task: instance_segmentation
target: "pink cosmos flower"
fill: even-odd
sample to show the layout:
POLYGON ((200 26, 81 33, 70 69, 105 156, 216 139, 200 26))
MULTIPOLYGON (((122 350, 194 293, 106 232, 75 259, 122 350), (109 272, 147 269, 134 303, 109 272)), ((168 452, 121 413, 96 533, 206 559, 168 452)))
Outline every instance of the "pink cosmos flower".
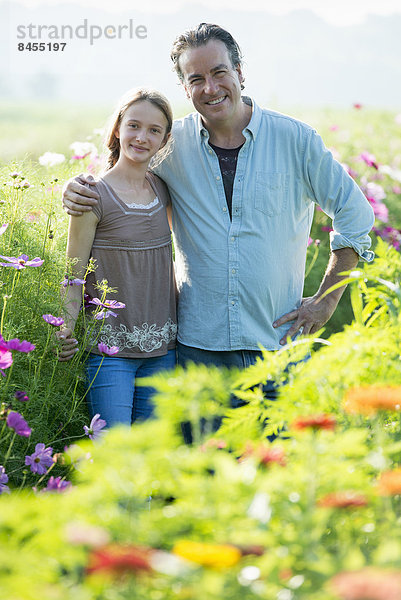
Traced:
POLYGON ((7 342, 3 342, 9 350, 13 351, 17 351, 21 352, 28 353, 34 350, 36 346, 25 340, 21 341, 17 338, 13 338, 15 339, 12 339, 7 342))
POLYGON ((91 304, 97 305, 107 309, 116 309, 125 308, 126 305, 124 303, 116 301, 117 300, 107 300, 101 301, 101 300, 97 298, 93 298, 88 302, 91 304))
POLYGON ((13 361, 11 352, 9 350, 6 345, 2 341, 0 344, 0 369, 5 369, 10 367, 13 361))
POLYGON ((25 391, 16 391, 14 395, 14 396, 17 400, 21 402, 25 402, 29 401, 29 398, 25 391))
POLYGON ((384 203, 375 201, 372 197, 372 199, 368 198, 369 202, 373 209, 375 217, 384 223, 388 223, 388 209, 386 205, 384 203))
POLYGON ((47 323, 55 327, 62 326, 60 325, 64 324, 64 319, 60 317, 56 317, 50 314, 46 314, 42 315, 42 317, 47 323))
POLYGON ((339 128, 339 126, 337 125, 332 125, 331 127, 330 125, 330 130, 333 131, 337 131, 339 128))
POLYGON ((360 154, 358 158, 359 160, 364 162, 369 166, 373 167, 378 170, 378 164, 377 164, 375 156, 366 151, 365 151, 360 154))
POLYGON ((105 299, 107 300, 102 301, 98 298, 93 298, 87 303, 102 307, 102 310, 94 316, 95 319, 100 320, 108 318, 110 316, 117 317, 117 314, 113 311, 116 309, 125 308, 126 305, 123 303, 115 300, 111 300, 105 299))
POLYGON ((42 265, 44 261, 38 257, 33 259, 29 260, 29 257, 25 254, 23 254, 18 257, 8 257, 0 255, 0 258, 4 259, 9 262, 0 262, 0 266, 16 268, 18 270, 25 269, 27 266, 38 267, 42 265))
POLYGON ((30 466, 31 471, 40 475, 45 474, 48 468, 53 465, 53 460, 52 455, 53 449, 50 447, 46 448, 44 443, 38 443, 35 447, 35 452, 29 456, 25 456, 25 465, 30 466))
POLYGON ((106 421, 100 418, 100 414, 96 414, 92 419, 89 427, 84 426, 85 435, 89 436, 89 438, 93 440, 99 438, 103 432, 100 431, 106 426, 106 421))
POLYGON ((104 309, 95 315, 94 314, 94 318, 97 320, 100 320, 108 318, 110 316, 117 317, 117 313, 114 312, 110 310, 104 310, 104 309))
POLYGON ((61 476, 55 477, 51 476, 47 484, 46 488, 43 489, 44 492, 53 491, 60 493, 63 492, 72 487, 71 481, 63 480, 61 476))
POLYGON ((108 347, 107 345, 102 342, 98 344, 98 349, 101 354, 107 356, 113 356, 113 355, 118 353, 120 347, 116 346, 108 347))
POLYGON ((383 239, 387 240, 391 245, 399 251, 401 247, 401 230, 390 227, 384 227, 380 229, 376 228, 373 228, 374 233, 383 239))
POLYGON ((3 493, 10 493, 9 487, 6 485, 8 482, 8 477, 3 466, 0 465, 0 495, 3 493))
POLYGON ((16 434, 22 437, 30 437, 32 431, 28 424, 19 412, 9 412, 7 419, 7 426, 15 430, 16 434))
POLYGON ((61 283, 62 286, 64 287, 76 285, 81 285, 85 284, 85 280, 76 278, 68 277, 66 277, 61 283))
POLYGON ((363 105, 360 103, 354 103, 353 106, 355 109, 359 110, 361 109, 363 105))

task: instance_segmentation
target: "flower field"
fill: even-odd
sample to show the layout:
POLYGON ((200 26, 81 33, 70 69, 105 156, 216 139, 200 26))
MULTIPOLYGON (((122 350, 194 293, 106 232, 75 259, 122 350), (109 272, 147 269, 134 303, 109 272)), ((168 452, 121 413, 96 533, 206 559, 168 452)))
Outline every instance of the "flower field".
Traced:
MULTIPOLYGON (((70 363, 59 363, 54 333, 62 323, 63 289, 73 284, 64 257, 68 220, 60 205, 62 183, 78 172, 99 172, 101 139, 98 131, 88 131, 79 139, 64 139, 64 144, 0 164, 0 273, 2 306, 0 320, 0 600, 133 600, 233 600, 401 600, 401 125, 400 115, 370 111, 358 105, 346 112, 297 115, 317 126, 327 144, 364 191, 377 216, 372 240, 377 259, 371 264, 361 264, 348 276, 349 289, 331 322, 313 338, 300 339, 239 373, 197 366, 154 377, 158 418, 140 425, 103 432, 105 423, 97 415, 90 424, 85 404, 86 385, 83 376, 84 342, 70 363), (267 379, 278 384, 278 400, 267 403, 260 388, 267 379), (193 444, 183 445, 182 424, 191 428, 193 444), (235 410, 229 408, 232 394, 247 402, 235 410), (218 433, 211 433, 216 419, 223 420, 218 433)), ((308 251, 306 296, 315 292, 327 261, 329 220, 317 209, 308 251)), ((95 304, 99 322, 113 317, 107 297, 106 281, 95 304)), ((103 354, 113 354, 113 349, 103 347, 103 354)))

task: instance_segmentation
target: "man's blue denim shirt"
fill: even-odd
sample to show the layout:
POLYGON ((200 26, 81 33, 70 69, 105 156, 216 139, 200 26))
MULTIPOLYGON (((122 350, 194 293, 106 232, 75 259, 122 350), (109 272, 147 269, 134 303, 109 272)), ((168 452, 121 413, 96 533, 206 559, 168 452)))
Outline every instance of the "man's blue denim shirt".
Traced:
POLYGON ((330 239, 332 250, 351 246, 366 262, 374 259, 369 234, 374 222, 373 210, 357 185, 325 147, 320 137, 311 127, 288 116, 262 109, 253 103, 252 118, 243 133, 247 140, 239 152, 232 199, 232 222, 229 215, 217 156, 208 143, 209 135, 197 112, 173 123, 173 150, 154 171, 167 183, 172 198, 176 272, 179 295, 178 320, 178 338, 181 343, 203 349, 224 351, 245 349, 258 350, 261 343, 268 350, 278 350, 280 338, 288 331, 290 323, 274 330, 272 323, 282 315, 300 306, 303 292, 306 251, 316 202, 334 221, 330 239))

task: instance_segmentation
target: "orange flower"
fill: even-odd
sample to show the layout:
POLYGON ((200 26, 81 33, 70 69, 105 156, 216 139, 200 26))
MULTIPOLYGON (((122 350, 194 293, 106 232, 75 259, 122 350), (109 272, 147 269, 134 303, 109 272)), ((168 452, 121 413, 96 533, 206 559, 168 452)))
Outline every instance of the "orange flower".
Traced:
POLYGON ((391 471, 383 472, 378 482, 378 493, 381 495, 394 495, 401 494, 401 468, 399 468, 391 471))
POLYGON ((238 563, 241 557, 241 552, 237 547, 226 544, 222 545, 180 540, 174 546, 172 552, 177 555, 185 559, 199 564, 203 566, 219 568, 230 567, 238 563))
POLYGON ((318 506, 322 507, 345 508, 360 507, 365 506, 368 504, 367 498, 362 494, 352 491, 340 491, 338 492, 330 493, 322 498, 317 502, 318 506))
POLYGON ((143 548, 135 546, 126 546, 115 544, 111 544, 94 550, 89 554, 89 563, 86 569, 87 574, 98 572, 106 572, 112 574, 119 574, 125 572, 129 572, 148 571, 152 569, 149 561, 152 550, 147 548, 143 548))
POLYGON ((331 587, 341 600, 400 600, 401 596, 401 572, 382 569, 371 567, 367 567, 358 571, 339 573, 330 580, 331 587))
POLYGON ((293 428, 301 430, 306 428, 334 430, 337 423, 336 419, 333 415, 327 414, 321 414, 319 415, 315 415, 300 417, 295 420, 292 425, 293 428))
POLYGON ((401 386, 364 386, 357 388, 352 388, 346 392, 343 403, 345 411, 352 414, 359 413, 369 415, 375 414, 379 410, 399 411, 401 407, 401 386))

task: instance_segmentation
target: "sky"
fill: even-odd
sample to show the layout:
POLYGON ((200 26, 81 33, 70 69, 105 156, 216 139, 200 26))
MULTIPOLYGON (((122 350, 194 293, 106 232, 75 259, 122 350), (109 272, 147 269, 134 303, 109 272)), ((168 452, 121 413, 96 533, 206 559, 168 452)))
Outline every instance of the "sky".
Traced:
MULTIPOLYGON (((346 26, 363 22, 368 14, 385 16, 396 13, 401 15, 401 0, 246 0, 246 6, 243 0, 198 0, 151 0, 146 3, 146 14, 157 14, 176 11, 182 8, 190 9, 191 5, 202 6, 206 8, 233 9, 242 10, 246 7, 246 11, 265 11, 280 15, 286 14, 291 11, 307 9, 312 11, 333 25, 346 26)), ((133 0, 79 0, 79 4, 83 7, 102 8, 110 12, 116 12, 129 9, 142 10, 144 5, 143 1, 133 0)), ((54 6, 58 4, 78 3, 78 0, 27 0, 21 0, 21 4, 31 7, 42 6, 50 3, 54 6)))
POLYGON ((258 99, 261 104, 284 110, 283 106, 351 106, 356 102, 371 106, 400 110, 401 104, 401 0, 23 0, 0 0, 0 24, 6 34, 0 37, 0 94, 9 101, 31 100, 39 102, 43 100, 90 103, 94 101, 107 104, 136 84, 159 88, 175 105, 189 109, 182 90, 172 69, 169 57, 172 41, 182 31, 203 21, 218 23, 233 34, 243 50, 247 94, 258 99), (128 23, 146 28, 147 34, 143 39, 127 33, 128 23), (107 27, 123 32, 111 39, 106 35, 107 27), (91 29, 100 31, 99 37, 93 39, 89 33, 91 29), (45 42, 39 52, 37 41, 45 42), (58 33, 65 25, 67 33, 58 33), (29 27, 36 28, 31 36, 29 27), (69 34, 68 29, 79 32, 69 34))

